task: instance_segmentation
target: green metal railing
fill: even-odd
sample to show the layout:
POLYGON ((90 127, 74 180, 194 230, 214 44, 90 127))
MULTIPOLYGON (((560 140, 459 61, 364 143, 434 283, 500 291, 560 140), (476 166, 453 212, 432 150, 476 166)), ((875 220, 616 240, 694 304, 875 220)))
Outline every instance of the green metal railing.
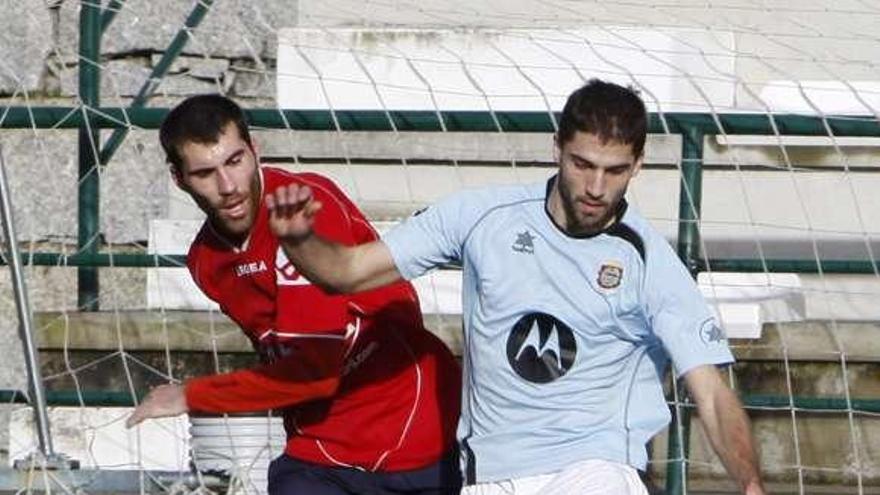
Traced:
MULTIPOLYGON (((785 134, 827 136, 826 127, 838 136, 880 137, 880 127, 874 117, 822 117, 786 115, 668 113, 650 115, 649 131, 653 133, 669 132, 682 135, 682 193, 679 200, 679 223, 678 252, 691 271, 783 271, 809 273, 878 273, 878 262, 874 260, 802 260, 768 259, 762 260, 706 259, 700 256, 698 222, 701 191, 703 144, 705 136, 721 134, 775 135, 777 131, 785 134)), ((553 132, 552 115, 542 112, 501 112, 359 111, 344 111, 251 109, 245 111, 252 126, 268 129, 370 131, 439 132, 445 129, 451 132, 553 132)), ((180 258, 147 255, 98 253, 97 177, 94 170, 93 145, 83 146, 81 142, 81 161, 84 180, 80 188, 81 196, 91 196, 80 200, 80 250, 72 256, 58 253, 39 253, 24 260, 28 263, 43 265, 70 265, 93 271, 95 266, 173 266, 180 263, 180 258)), ((48 128, 97 129, 103 128, 126 129, 132 126, 143 129, 157 129, 167 112, 168 108, 0 107, 0 128, 48 128)), ((86 293, 80 300, 95 300, 96 294, 88 287, 80 286, 86 293)), ((108 157, 112 155, 112 149, 105 148, 108 157)))
MULTIPOLYGON (((321 131, 362 131, 441 132, 445 128, 449 132, 530 132, 545 133, 554 131, 551 115, 546 112, 488 111, 445 111, 303 110, 281 109, 247 109, 245 112, 251 125, 264 128, 321 131)), ((706 135, 776 135, 829 136, 826 125, 833 136, 880 137, 880 126, 874 116, 818 116, 742 113, 716 114, 681 112, 650 114, 648 131, 656 134, 680 134, 697 132, 706 135)), ((161 108, 80 107, 37 106, 27 107, 0 107, 0 128, 80 128, 84 123, 84 114, 88 114, 96 128, 130 128, 157 129, 169 109, 161 108)))
MULTIPOLYGON (((78 300, 81 308, 98 310, 99 290, 98 267, 182 267, 185 257, 124 252, 101 252, 98 166, 108 166, 130 128, 157 129, 169 109, 144 107, 189 37, 189 31, 199 24, 211 8, 212 0, 199 1, 128 108, 100 106, 100 38, 124 1, 112 0, 105 9, 92 0, 82 0, 80 22, 79 107, 0 107, 0 129, 75 129, 79 131, 78 251, 71 255, 45 252, 29 254, 22 259, 26 264, 78 267, 78 300), (100 144, 99 129, 116 129, 103 148, 100 144)), ((713 271, 778 271, 812 273, 880 273, 877 261, 767 259, 763 260, 707 259, 701 256, 699 232, 704 137, 718 135, 779 135, 880 137, 880 127, 875 116, 820 116, 756 114, 651 113, 648 132, 682 135, 681 188, 679 204, 678 254, 694 275, 709 268, 713 271)), ((300 110, 246 109, 246 114, 252 126, 259 128, 321 131, 476 132, 553 132, 555 116, 546 112, 390 111, 300 110)), ((766 397, 743 397, 746 406, 765 407, 798 407, 803 409, 844 410, 851 408, 880 413, 880 401, 766 397)), ((83 394, 48 392, 48 401, 54 405, 133 405, 131 394, 112 392, 88 392, 83 394)), ((669 455, 677 460, 687 450, 689 407, 682 407, 682 429, 670 436, 669 455)), ((667 469, 667 494, 682 494, 686 463, 675 460, 667 469)), ((0 391, 0 401, 21 401, 25 398, 18 392, 0 391)))
MULTIPOLYGON (((97 167, 100 142, 99 129, 93 124, 91 112, 82 112, 83 120, 78 129, 79 162, 78 201, 78 251, 84 254, 92 254, 97 252, 100 244, 99 227, 100 184, 97 167)), ((81 2, 80 31, 79 96, 84 108, 100 105, 100 68, 101 6, 93 2, 81 2)), ((98 310, 99 281, 97 268, 82 266, 78 268, 78 306, 93 311, 98 310)))

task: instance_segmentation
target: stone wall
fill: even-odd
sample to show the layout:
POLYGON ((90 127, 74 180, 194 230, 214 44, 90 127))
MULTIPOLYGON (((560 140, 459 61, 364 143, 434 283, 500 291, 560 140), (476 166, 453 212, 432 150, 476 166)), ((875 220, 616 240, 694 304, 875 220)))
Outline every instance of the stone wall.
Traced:
MULTIPOLYGON (((158 89, 158 94, 173 97, 200 92, 219 91, 235 96, 271 100, 274 96, 275 34, 279 28, 295 26, 297 22, 296 0, 277 0, 254 2, 247 0, 215 1, 199 26, 189 32, 189 39, 182 54, 158 89)), ((4 14, 0 20, 0 79, 0 96, 11 97, 22 103, 23 93, 27 92, 30 104, 37 104, 46 97, 75 98, 77 91, 79 20, 80 1, 67 0, 14 2, 7 0, 3 2, 4 14)), ((136 93, 171 41, 181 28, 195 3, 176 0, 132 0, 124 2, 101 39, 103 79, 101 89, 102 101, 107 105, 122 104, 136 93)))

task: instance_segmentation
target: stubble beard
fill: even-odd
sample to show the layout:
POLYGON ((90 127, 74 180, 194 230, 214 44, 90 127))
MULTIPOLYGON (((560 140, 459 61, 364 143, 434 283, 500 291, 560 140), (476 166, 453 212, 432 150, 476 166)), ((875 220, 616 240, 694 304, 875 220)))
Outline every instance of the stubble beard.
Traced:
POLYGON ((241 243, 247 238, 255 223, 259 211, 261 195, 259 173, 258 168, 251 183, 250 190, 246 200, 249 206, 247 214, 242 219, 229 219, 221 216, 219 208, 213 208, 205 211, 212 211, 209 215, 209 220, 215 230, 229 240, 237 243, 241 243))

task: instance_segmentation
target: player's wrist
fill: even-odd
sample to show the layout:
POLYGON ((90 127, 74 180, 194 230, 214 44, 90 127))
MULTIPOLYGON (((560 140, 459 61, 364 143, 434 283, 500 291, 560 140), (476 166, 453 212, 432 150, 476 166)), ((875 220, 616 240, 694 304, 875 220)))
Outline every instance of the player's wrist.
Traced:
POLYGON ((765 495, 766 492, 760 479, 755 478, 750 481, 746 483, 745 488, 743 492, 746 495, 765 495))
POLYGON ((308 230, 302 233, 290 234, 286 234, 282 236, 279 236, 279 241, 286 245, 293 247, 297 247, 302 244, 306 242, 313 237, 314 233, 313 229, 309 228, 308 230))

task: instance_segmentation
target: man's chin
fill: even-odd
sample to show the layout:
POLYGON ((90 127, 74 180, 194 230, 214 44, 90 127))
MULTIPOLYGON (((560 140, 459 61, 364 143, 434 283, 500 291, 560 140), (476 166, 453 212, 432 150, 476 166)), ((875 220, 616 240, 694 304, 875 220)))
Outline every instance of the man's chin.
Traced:
POLYGON ((223 235, 232 239, 242 239, 247 236, 250 230, 252 222, 249 219, 245 218, 240 220, 222 219, 223 220, 216 219, 212 222, 216 230, 220 231, 223 235))
POLYGON ((598 218, 590 217, 592 218, 581 219, 577 226, 578 233, 582 235, 592 235, 600 232, 607 227, 610 219, 609 217, 598 218))

